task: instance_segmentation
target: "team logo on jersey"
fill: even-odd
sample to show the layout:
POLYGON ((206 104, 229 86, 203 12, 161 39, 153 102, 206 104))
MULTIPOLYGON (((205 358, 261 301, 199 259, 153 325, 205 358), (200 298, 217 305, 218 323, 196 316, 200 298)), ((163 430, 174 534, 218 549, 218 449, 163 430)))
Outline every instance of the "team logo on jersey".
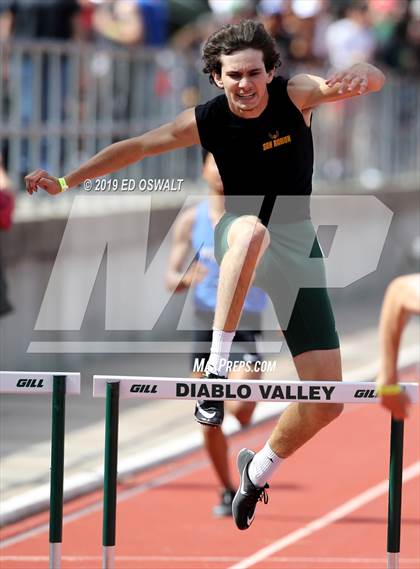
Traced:
POLYGON ((275 131, 274 133, 268 133, 269 140, 263 143, 263 151, 269 150, 278 146, 280 146, 291 142, 291 137, 292 136, 288 135, 281 137, 279 136, 279 132, 275 131))

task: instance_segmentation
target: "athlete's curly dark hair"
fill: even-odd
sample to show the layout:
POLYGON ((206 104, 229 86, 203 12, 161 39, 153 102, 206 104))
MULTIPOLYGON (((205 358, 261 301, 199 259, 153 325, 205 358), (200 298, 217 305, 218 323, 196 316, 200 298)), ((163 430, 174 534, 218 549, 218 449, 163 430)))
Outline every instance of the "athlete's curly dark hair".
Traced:
POLYGON ((271 71, 280 65, 280 56, 274 40, 266 30, 262 23, 250 20, 245 20, 237 24, 227 24, 209 36, 203 48, 203 72, 209 74, 210 83, 215 83, 212 76, 213 72, 219 75, 221 74, 221 55, 228 55, 241 50, 250 48, 262 51, 264 64, 267 72, 271 71))

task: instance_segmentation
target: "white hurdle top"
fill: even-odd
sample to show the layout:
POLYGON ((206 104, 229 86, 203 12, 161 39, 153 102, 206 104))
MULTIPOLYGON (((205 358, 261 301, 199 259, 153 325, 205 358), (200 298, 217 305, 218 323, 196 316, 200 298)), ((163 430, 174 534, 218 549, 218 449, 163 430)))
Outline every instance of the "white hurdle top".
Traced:
MULTIPOLYGON (((190 378, 161 378, 141 376, 113 376, 95 375, 93 382, 93 397, 106 397, 106 383, 120 383, 120 398, 127 399, 170 399, 193 400, 201 399, 220 400, 240 400, 266 402, 280 401, 287 402, 358 403, 371 403, 376 401, 376 384, 372 382, 295 381, 221 380, 207 380, 203 381, 190 378)), ((418 384, 408 383, 401 384, 413 403, 418 401, 418 384)))
POLYGON ((0 393, 4 394, 8 393, 27 394, 47 394, 53 392, 53 376, 66 376, 66 394, 80 394, 80 373, 54 372, 36 372, 0 371, 0 393))

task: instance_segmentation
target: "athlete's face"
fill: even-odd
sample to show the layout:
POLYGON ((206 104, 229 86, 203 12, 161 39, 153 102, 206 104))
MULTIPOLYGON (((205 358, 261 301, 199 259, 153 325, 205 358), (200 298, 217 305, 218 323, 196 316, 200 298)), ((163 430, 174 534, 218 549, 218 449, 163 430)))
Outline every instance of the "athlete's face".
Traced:
POLYGON ((267 105, 268 101, 268 97, 267 84, 271 82, 274 75, 274 71, 267 72, 263 60, 263 55, 262 51, 253 49, 247 49, 228 55, 221 55, 221 75, 214 74, 213 77, 218 87, 223 88, 227 97, 229 106, 232 112, 244 118, 256 118, 261 114, 267 105))

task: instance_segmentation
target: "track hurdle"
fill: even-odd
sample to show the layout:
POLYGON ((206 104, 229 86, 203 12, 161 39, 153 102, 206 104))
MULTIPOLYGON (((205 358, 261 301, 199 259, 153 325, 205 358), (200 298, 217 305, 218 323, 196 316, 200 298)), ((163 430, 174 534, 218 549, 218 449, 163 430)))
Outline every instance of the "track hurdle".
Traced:
POLYGON ((36 372, 30 372, 0 371, 0 394, 52 394, 51 446, 50 504, 49 539, 50 546, 49 563, 50 569, 61 569, 62 530, 63 522, 63 498, 64 464, 65 411, 66 394, 80 394, 80 373, 36 372))
MULTIPOLYGON (((118 431, 119 399, 157 399, 188 400, 206 399, 215 400, 233 400, 265 402, 344 403, 373 403, 377 401, 376 384, 372 382, 290 381, 272 381, 210 380, 202 381, 189 378, 161 378, 141 376, 111 376, 95 375, 93 381, 93 397, 106 397, 103 520, 103 546, 102 569, 115 569, 115 544, 117 488, 118 431)), ((399 569, 399 564, 401 514, 403 439, 403 421, 391 420, 391 432, 388 523, 387 569, 399 569)), ((402 383, 402 386, 412 402, 417 402, 418 394, 418 384, 402 383)))

